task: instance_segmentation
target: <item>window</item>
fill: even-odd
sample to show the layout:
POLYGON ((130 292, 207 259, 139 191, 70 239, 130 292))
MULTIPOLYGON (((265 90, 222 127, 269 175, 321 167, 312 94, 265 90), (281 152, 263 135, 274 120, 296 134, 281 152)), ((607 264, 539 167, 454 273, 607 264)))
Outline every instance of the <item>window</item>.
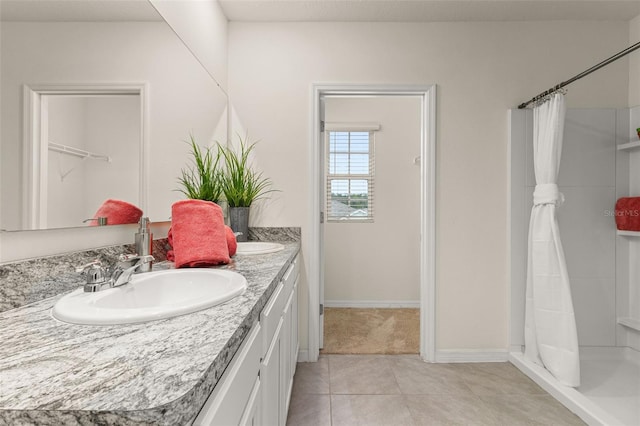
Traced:
POLYGON ((327 168, 327 221, 354 221, 369 222, 373 221, 373 212, 374 140, 372 131, 328 131, 327 136, 327 168))

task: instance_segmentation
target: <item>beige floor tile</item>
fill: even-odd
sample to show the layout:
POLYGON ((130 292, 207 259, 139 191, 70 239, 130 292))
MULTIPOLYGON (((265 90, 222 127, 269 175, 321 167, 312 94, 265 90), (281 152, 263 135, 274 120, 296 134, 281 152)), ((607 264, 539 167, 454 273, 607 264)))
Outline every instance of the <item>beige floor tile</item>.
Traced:
POLYGON ((584 425, 580 418, 578 417, 549 395, 493 395, 479 397, 494 414, 498 420, 499 424, 511 426, 526 425, 565 426, 584 425))
POLYGON ((443 364, 427 363, 423 361, 418 357, 389 357, 390 364, 400 389, 403 394, 422 394, 435 395, 439 394, 458 395, 471 395, 471 392, 463 379, 464 372, 460 367, 453 364, 443 364))
POLYGON ((300 363, 297 368, 288 422, 290 426, 321 425, 372 425, 483 425, 495 426, 541 425, 550 426, 585 425, 582 421, 509 363, 449 364, 429 364, 414 355, 389 356, 379 355, 325 355, 316 363, 300 363))
POLYGON ((311 394, 305 394, 293 392, 291 399, 287 421, 287 425, 292 426, 331 426, 331 407, 329 395, 311 394))
POLYGON ((294 380, 293 391, 295 393, 312 394, 329 394, 329 363, 327 357, 321 356, 317 362, 305 362, 297 364, 294 380))
POLYGON ((328 356, 329 364, 330 386, 331 394, 383 394, 387 395, 400 394, 400 390, 394 376, 390 363, 386 357, 373 355, 367 356, 337 355, 328 356))
POLYGON ((405 403, 403 396, 399 395, 332 395, 331 400, 332 422, 332 426, 356 426, 360 425, 365 426, 411 426, 413 423, 409 410, 405 403))
POLYGON ((454 425, 479 425, 494 426, 497 424, 497 419, 478 397, 474 395, 406 395, 405 399, 413 419, 415 425, 451 426, 454 425))
POLYGON ((475 395, 504 395, 523 394, 544 395, 546 392, 530 379, 510 363, 474 363, 460 365, 461 369, 466 373, 462 376, 466 384, 475 395))

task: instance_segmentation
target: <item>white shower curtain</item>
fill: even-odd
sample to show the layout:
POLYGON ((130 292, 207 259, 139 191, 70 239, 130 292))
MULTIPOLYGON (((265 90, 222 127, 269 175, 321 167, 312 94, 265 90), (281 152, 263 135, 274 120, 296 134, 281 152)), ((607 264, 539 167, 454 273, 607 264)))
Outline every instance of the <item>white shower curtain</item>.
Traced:
POLYGON ((557 179, 561 156, 565 111, 564 95, 556 93, 546 102, 534 109, 533 153, 536 184, 533 196, 534 200, 529 227, 527 279, 526 288, 525 349, 525 357, 534 362, 543 366, 565 385, 577 387, 580 383, 579 348, 568 274, 556 216, 556 209, 565 199, 558 190, 557 179))

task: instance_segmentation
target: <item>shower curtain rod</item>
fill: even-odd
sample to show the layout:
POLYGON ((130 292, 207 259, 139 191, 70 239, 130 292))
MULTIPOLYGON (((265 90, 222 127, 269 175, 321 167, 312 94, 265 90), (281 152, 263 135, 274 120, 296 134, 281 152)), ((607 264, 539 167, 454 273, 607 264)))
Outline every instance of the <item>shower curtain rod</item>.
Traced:
POLYGON ((556 92, 575 81, 580 79, 605 66, 619 59, 640 48, 640 42, 639 42, 631 46, 590 68, 584 71, 568 80, 561 83, 534 97, 530 100, 519 105, 518 104, 518 109, 524 109, 530 104, 540 100, 547 96, 556 92))

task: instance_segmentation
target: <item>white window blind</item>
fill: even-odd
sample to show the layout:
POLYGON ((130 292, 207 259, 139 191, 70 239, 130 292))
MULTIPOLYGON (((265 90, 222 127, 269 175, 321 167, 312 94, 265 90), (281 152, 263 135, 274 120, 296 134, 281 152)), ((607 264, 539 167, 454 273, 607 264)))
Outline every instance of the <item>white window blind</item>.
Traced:
POLYGON ((349 221, 372 222, 374 215, 374 131, 362 131, 340 130, 340 131, 327 131, 327 172, 326 189, 327 221, 349 221))

